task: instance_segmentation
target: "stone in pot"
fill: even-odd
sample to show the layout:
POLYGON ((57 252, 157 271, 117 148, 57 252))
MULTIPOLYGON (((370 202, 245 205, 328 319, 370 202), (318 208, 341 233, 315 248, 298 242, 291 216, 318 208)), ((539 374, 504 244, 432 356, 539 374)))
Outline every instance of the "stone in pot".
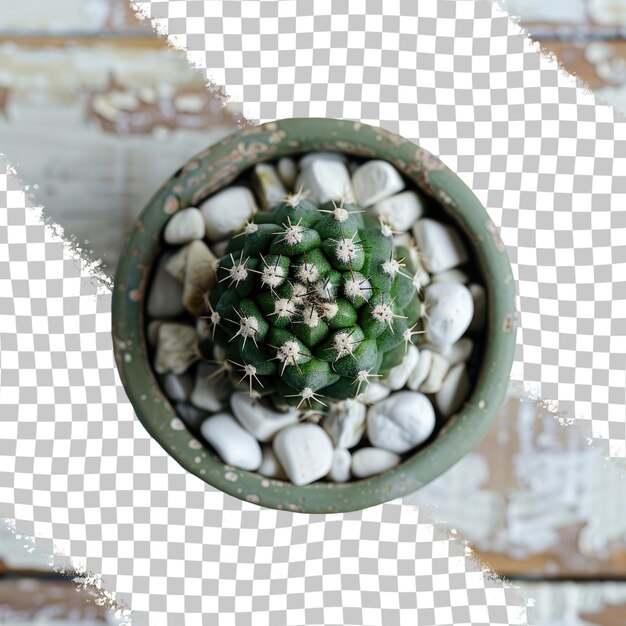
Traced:
POLYGON ((399 455, 390 451, 378 448, 368 447, 364 447, 356 451, 352 456, 352 460, 351 471, 355 478, 362 479, 385 472, 397 466, 401 460, 399 455))
POLYGON ((419 359, 419 350, 413 345, 409 345, 405 356, 400 364, 392 368, 384 382, 391 390, 399 390, 405 386, 411 374, 417 366, 419 359))
POLYGON ((350 478, 352 459, 350 452, 344 448, 336 448, 334 451, 332 466, 326 478, 332 482, 340 483, 347 482, 350 478))
POLYGON ((425 267, 432 274, 443 272, 454 268, 464 263, 468 260, 467 252, 458 232, 449 226, 429 218, 422 218, 414 225, 413 231, 419 250, 423 257, 425 267))
POLYGON ((257 440, 239 425, 237 421, 230 415, 226 413, 219 413, 203 421, 200 429, 202 436, 215 450, 225 463, 246 470, 255 471, 260 467, 262 460, 262 453, 261 448, 257 440))
POLYGON ((193 241, 179 251, 167 262, 166 269, 171 275, 183 283, 183 293, 182 298, 184 307, 193 315, 198 316, 206 313, 206 293, 216 285, 216 265, 218 260, 203 241, 193 241))
POLYGON ((438 392, 449 369, 450 365, 446 358, 437 352, 433 352, 432 357, 431 366, 427 377, 420 387, 419 389, 422 393, 429 394, 438 392))
POLYGON ((352 177, 352 183, 357 204, 364 207, 368 207, 377 203, 403 190, 404 188, 404 181, 398 172, 391 164, 386 161, 375 159, 366 162, 356 169, 352 177))
POLYGON ((443 352, 443 353, 451 367, 457 365, 457 364, 466 362, 470 357, 473 351, 474 343, 469 337, 464 337, 443 352))
POLYGON ((347 157, 343 154, 339 152, 319 151, 313 151, 315 152, 310 152, 302 156, 299 161, 299 166, 302 170, 306 168, 316 161, 328 161, 339 162, 345 164, 347 163, 347 157))
POLYGON ((161 324, 158 330, 158 335, 154 366, 155 371, 160 374, 172 373, 178 375, 183 374, 188 368, 193 363, 199 358, 197 343, 197 334, 194 327, 184 324, 167 322, 161 324))
POLYGON ((357 396, 356 400, 364 404, 369 405, 373 404, 382 400, 390 395, 391 389, 387 386, 383 384, 375 382, 370 382, 364 391, 357 396))
POLYGON ((183 422, 192 433, 198 431, 203 421, 209 417, 210 413, 204 410, 198 408, 186 402, 177 402, 175 406, 176 414, 183 422))
POLYGON ((258 210, 255 199, 252 193, 247 187, 236 185, 227 187, 205 200, 199 207, 204 217, 207 237, 212 241, 219 241, 242 230, 247 222, 251 219, 258 210))
POLYGON ((262 461, 257 471, 262 475, 277 480, 285 480, 288 478, 275 455, 271 446, 266 444, 262 448, 262 461))
POLYGON ((228 387, 221 378, 216 366, 204 362, 199 364, 196 375, 195 384, 190 399, 191 403, 197 407, 209 411, 215 412, 221 410, 223 401, 226 397, 228 393, 228 387))
POLYGON ((469 333, 474 334, 478 334, 484 330, 486 322, 486 293, 485 288, 481 285, 473 283, 468 286, 473 298, 474 304, 474 314, 468 330, 469 333))
POLYGON ((365 430, 366 406, 357 400, 349 399, 331 405, 329 414, 323 420, 322 425, 333 441, 334 445, 339 448, 351 448, 357 445, 361 439, 365 430))
POLYGON ((290 481, 294 484, 300 486, 309 484, 326 476, 331 469, 334 456, 334 449, 330 437, 320 426, 310 423, 300 423, 288 427, 280 431, 274 439, 273 446, 274 452, 290 481))
POLYGON ((317 203, 322 204, 330 200, 338 201, 343 198, 347 201, 353 201, 353 192, 349 172, 344 162, 323 158, 316 158, 307 163, 301 170, 296 182, 296 191, 302 189, 307 192, 310 199, 317 203))
POLYGON ((297 175, 298 168, 296 162, 292 159, 288 157, 283 157, 278 161, 277 170, 279 176, 284 186, 289 189, 293 189, 297 175))
POLYGON ((435 404, 443 416, 447 418, 458 412, 469 394, 470 388, 470 382, 465 363, 459 363, 450 369, 435 397, 435 404))
POLYGON ((273 410, 256 399, 251 397, 248 392, 236 392, 230 397, 231 410, 242 426, 258 440, 264 442, 270 441, 278 431, 299 421, 299 412, 293 409, 283 412, 273 410))
POLYGON ((370 407, 367 416, 367 436, 373 446, 400 454, 407 452, 427 440, 433 432, 435 425, 435 412, 429 399, 421 393, 410 391, 404 391, 393 394, 384 401, 370 407))
POLYGON ((441 282, 439 283, 431 283, 425 290, 424 306, 426 310, 426 337, 428 341, 440 346, 448 346, 458 341, 468 328, 473 316, 474 308, 472 295, 468 288, 459 283, 449 282, 441 282))
POLYGON ((175 245, 185 244, 195 240, 201 240, 205 234, 205 224, 203 215, 196 207, 190 207, 179 211, 172 216, 165 227, 164 235, 164 239, 167 243, 175 245))
POLYGON ((421 348, 419 354, 419 359, 417 364, 410 374, 406 385, 413 391, 417 391, 428 376, 431 367, 433 355, 433 351, 426 348, 421 348))
POLYGON ((194 385, 194 381, 190 373, 188 372, 182 375, 177 375, 169 373, 161 377, 161 382, 166 396, 172 400, 179 402, 184 402, 188 401, 194 385))
POLYGON ((409 230, 415 222, 422 216, 424 209, 422 200, 418 194, 414 191, 404 191, 382 200, 373 205, 372 212, 381 218, 395 231, 400 232, 409 230))
POLYGON ((147 326, 146 331, 146 337, 148 345, 152 348, 156 347, 158 339, 158 334, 160 326, 164 323, 164 320, 151 320, 147 326))
POLYGON ((162 256, 158 263, 148 296, 146 309, 149 317, 154 318, 165 318, 169 319, 179 316, 184 312, 183 297, 183 288, 182 284, 171 276, 166 269, 166 266, 173 255, 165 253, 162 256))
POLYGON ((276 169, 273 165, 266 163, 259 163, 254 168, 253 179, 264 210, 269 210, 281 203, 284 199, 287 192, 282 182, 276 169))
POLYGON ((466 272, 458 268, 454 268, 437 274, 433 274, 432 278, 432 282, 455 282, 465 284, 469 283, 469 278, 466 272))

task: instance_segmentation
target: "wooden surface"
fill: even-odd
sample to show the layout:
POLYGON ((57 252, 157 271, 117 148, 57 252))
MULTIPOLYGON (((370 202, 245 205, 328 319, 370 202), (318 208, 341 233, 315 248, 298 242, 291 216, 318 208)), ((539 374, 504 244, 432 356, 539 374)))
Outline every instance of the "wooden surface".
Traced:
POLYGON ((483 442, 444 475, 407 499, 417 504, 434 520, 456 530, 466 538, 479 559, 495 571, 508 577, 532 580, 626 580, 626 499, 622 495, 624 474, 618 463, 607 466, 603 454, 588 446, 583 434, 574 427, 561 426, 545 407, 526 400, 522 402, 514 394, 505 402, 483 442))
POLYGON ((0 623, 49 623, 48 620, 66 620, 73 623, 81 624, 87 621, 91 624, 107 624, 107 609, 97 604, 94 598, 88 592, 81 590, 70 580, 40 578, 29 576, 2 576, 0 580, 0 623))
POLYGON ((129 0, 51 0, 30 0, 23 2, 18 1, 12 2, 8 1, 0 3, 0 33, 31 35, 58 33, 63 37, 69 34, 82 35, 94 33, 99 35, 118 36, 122 34, 152 34, 149 22, 137 20, 129 0))

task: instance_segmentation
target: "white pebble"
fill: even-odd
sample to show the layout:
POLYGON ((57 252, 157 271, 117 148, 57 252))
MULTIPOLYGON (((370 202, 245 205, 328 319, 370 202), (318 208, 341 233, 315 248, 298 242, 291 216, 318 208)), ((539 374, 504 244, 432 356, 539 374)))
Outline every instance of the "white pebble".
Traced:
POLYGON ((474 303, 474 314, 468 330, 470 333, 475 334, 482 332, 484 330, 486 322, 486 293, 485 288, 481 285, 473 283, 469 285, 469 289, 472 295, 474 303))
POLYGON ((214 412, 221 410, 222 406, 222 401, 225 397, 227 393, 227 388, 224 384, 219 374, 215 375, 217 367, 202 362, 198 367, 194 387, 189 401, 198 408, 214 412))
POLYGON ((421 348, 420 350, 418 363, 409 376, 407 383, 407 385, 411 390, 416 391, 418 390, 427 377, 432 363, 433 351, 428 349, 421 348))
POLYGON ((164 254, 159 261, 156 269, 154 278, 151 283, 147 303, 147 312, 149 317, 156 318, 171 318, 176 317, 184 312, 183 297, 183 286, 166 271, 166 266, 171 257, 171 254, 164 254))
POLYGON ((474 343, 469 337, 464 337, 454 344, 448 347, 443 353, 451 367, 467 361, 470 357, 473 351, 474 343))
POLYGON ((413 226, 414 222, 422 216, 424 209, 423 203, 421 198, 415 191, 405 191, 387 198, 376 203, 372 209, 375 214, 381 217, 394 231, 408 231, 413 226))
POLYGON ((413 284, 416 290, 419 292, 426 286, 430 284, 431 280, 430 275, 426 271, 421 263, 416 263, 416 269, 413 280, 413 284))
POLYGON ((148 345, 153 348, 157 345, 159 328, 165 322, 162 320, 152 320, 148 325, 146 331, 146 336, 148 345))
POLYGON ((320 426, 310 423, 300 423, 288 427, 280 431, 273 440, 273 450, 289 479, 293 484, 300 486, 309 484, 327 475, 333 465, 334 449, 330 437, 320 426))
MULTIPOLYGON (((402 233, 393 236, 394 245, 397 247, 402 246, 408 248, 414 247, 415 243, 411 233, 407 232, 402 233)), ((417 250, 414 251, 417 253, 417 250)))
POLYGON ((248 392, 236 392, 230 397, 231 410, 242 426, 260 441, 267 442, 281 429, 298 422, 300 413, 294 409, 284 412, 273 410, 263 404, 257 399, 251 398, 248 392))
POLYGON ((355 478, 364 478, 385 472, 397 466, 400 462, 400 456, 392 452, 381 449, 369 447, 358 449, 352 456, 352 460, 351 471, 355 478))
POLYGON ((196 207, 190 207, 179 211, 170 218, 164 230, 164 238, 167 243, 175 245, 185 244, 195 240, 202 239, 205 234, 205 224, 203 215, 196 207))
POLYGON ((297 174, 297 166, 295 161, 288 157, 283 157, 278 161, 277 168, 278 175, 279 175, 284 186, 289 189, 293 189, 297 174))
POLYGON ((332 403, 329 414, 323 420, 322 425, 333 441, 336 448, 351 448, 357 445, 361 439, 365 430, 365 426, 366 406, 357 400, 349 399, 342 402, 332 403))
POLYGON ((468 260, 467 252, 457 231, 447 225, 424 217, 414 224, 413 231, 419 250, 422 255, 425 267, 431 273, 439 273, 457 267, 468 260))
POLYGON ((225 256, 231 239, 226 239, 212 244, 211 247, 212 252, 214 253, 216 257, 221 258, 225 256))
POLYGON ((421 261, 419 252, 415 244, 413 239, 409 237, 409 243, 402 243, 400 244, 396 243, 396 245, 403 245, 407 247, 409 252, 410 258, 412 263, 416 268, 413 280, 414 287, 419 291, 431 282, 431 277, 424 267, 422 261, 421 261))
POLYGON ((206 293, 216 285, 216 275, 217 259, 209 248, 203 241, 195 240, 180 249, 167 263, 166 270, 174 277, 183 282, 183 294, 182 298, 185 309, 193 315, 198 316, 206 313, 206 293))
POLYGON ((299 166, 302 170, 315 161, 321 160, 339 162, 344 164, 348 161, 346 157, 343 153, 335 152, 309 152, 300 158, 299 166))
POLYGON ((261 475, 278 480, 285 480, 287 477, 276 457, 271 446, 269 445, 262 446, 262 461, 257 471, 261 475))
POLYGON ((225 463, 249 471, 256 471, 262 463, 262 452, 259 443, 246 431, 240 426, 232 416, 226 413, 220 413, 206 419, 202 424, 200 429, 202 435, 215 450, 225 463))
POLYGON ((207 339, 211 337, 213 333, 212 330, 213 326, 208 319, 202 317, 198 317, 196 321, 196 331, 198 335, 199 339, 207 339))
POLYGON ((453 344, 460 339, 468 328, 473 316, 474 308, 472 294, 466 286, 456 283, 442 282, 444 283, 431 283, 425 290, 424 306, 426 311, 426 339, 436 345, 445 346, 453 344))
POLYGON ((449 361, 439 353, 433 352, 432 357, 431 366, 427 377, 420 387, 420 391, 423 393, 430 393, 430 394, 438 392, 441 387, 444 378, 449 369, 449 361))
POLYGON ((162 323, 158 330, 157 346, 154 365, 155 371, 159 374, 173 373, 179 375, 184 373, 192 363, 198 360, 197 335, 194 327, 185 324, 175 323, 162 323))
POLYGON ((199 208, 204 217, 207 237, 212 241, 218 241, 230 236, 242 230, 247 222, 251 219, 257 211, 256 201, 251 191, 245 187, 236 185, 228 187, 205 200, 199 208))
POLYGON ((353 194, 349 172, 345 164, 341 161, 322 159, 314 159, 302 168, 296 182, 296 190, 302 189, 309 192, 309 198, 315 202, 321 204, 331 200, 339 200, 343 198, 350 202, 353 198, 353 194))
POLYGON ((333 460, 331 468, 327 475, 327 479, 333 482, 340 483, 346 482, 350 479, 350 475, 352 459, 350 452, 344 448, 336 448, 334 451, 333 460))
POLYGON ((441 346, 427 341, 420 342, 419 346, 420 350, 426 350, 438 353, 446 358, 451 367, 459 363, 467 361, 470 357, 473 350, 474 344, 473 340, 468 337, 464 337, 454 344, 441 346))
POLYGON ((429 399, 421 393, 410 391, 403 391, 394 394, 382 402, 372 406, 368 411, 367 420, 367 435, 372 445, 401 455, 427 440, 435 428, 435 412, 429 399))
POLYGON ((267 210, 271 209, 283 201, 286 195, 286 190, 274 166, 266 163, 259 163, 254 168, 254 178, 256 183, 256 187, 264 209, 267 210))
POLYGON ((193 388, 194 382, 190 373, 186 373, 182 375, 177 375, 169 373, 163 376, 162 381, 162 386, 165 393, 168 398, 175 401, 186 402, 189 398, 193 388))
POLYGON ((359 394, 356 399, 358 401, 368 405, 373 404, 387 397, 391 393, 391 389, 387 386, 376 382, 370 382, 367 386, 364 391, 359 394))
POLYGON ((201 424, 209 415, 205 410, 199 409, 190 404, 181 402, 177 402, 175 406, 176 414, 192 431, 199 428, 201 424))
POLYGON ((469 278, 466 273, 461 270, 457 268, 454 268, 437 274, 433 274, 432 278, 432 282, 455 282, 465 284, 469 283, 469 278))
POLYGON ((470 383, 466 367, 464 363, 459 363, 450 369, 442 384, 441 388, 435 396, 435 404, 444 417, 449 417, 457 412, 461 407, 468 395, 470 390, 470 383))
POLYGON ((381 160, 371 160, 366 162, 356 169, 352 177, 352 183, 356 200, 359 205, 363 207, 368 207, 403 190, 404 188, 404 183, 398 171, 388 162, 381 160))
POLYGON ((399 390, 405 386, 411 374, 417 365, 419 360, 419 350, 413 345, 409 345, 406 354, 401 363, 391 369, 387 377, 384 382, 391 390, 399 390))
POLYGON ((222 346, 216 343, 213 346, 213 360, 218 362, 222 362, 226 360, 226 349, 222 346))

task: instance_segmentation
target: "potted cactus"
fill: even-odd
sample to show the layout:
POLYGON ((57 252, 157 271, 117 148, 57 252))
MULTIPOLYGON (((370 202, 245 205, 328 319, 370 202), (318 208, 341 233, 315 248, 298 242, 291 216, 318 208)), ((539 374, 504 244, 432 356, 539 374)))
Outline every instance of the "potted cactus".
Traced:
POLYGON ((142 422, 171 455, 190 471, 230 494, 269 506, 307 512, 345 511, 375 504, 412 491, 439 474, 480 440, 505 391, 514 348, 514 285, 501 241, 475 196, 442 163, 410 142, 377 128, 338 120, 284 120, 239 132, 191 160, 156 194, 131 231, 118 270, 114 292, 114 328, 116 355, 124 384, 142 422))

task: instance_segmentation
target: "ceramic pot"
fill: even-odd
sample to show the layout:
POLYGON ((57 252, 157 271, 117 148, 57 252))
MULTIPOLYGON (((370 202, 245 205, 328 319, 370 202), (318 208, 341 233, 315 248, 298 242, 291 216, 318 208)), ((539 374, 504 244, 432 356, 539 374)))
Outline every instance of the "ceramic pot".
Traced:
POLYGON ((332 513, 359 510, 414 492, 453 465, 482 439, 504 397, 514 355, 516 327, 515 284, 504 246, 492 221, 472 191, 437 158, 411 141, 379 128, 344 120, 305 118, 280 120, 236 132, 191 159, 156 192, 130 230, 120 258, 113 291, 113 333, 115 353, 121 379, 139 420, 160 445, 184 468, 210 485, 235 497, 271 508, 311 513, 332 513), (487 324, 483 339, 482 358, 471 394, 461 411, 449 419, 430 444, 411 455, 398 466, 380 475, 341 484, 320 482, 300 487, 228 466, 183 427, 170 401, 165 397, 149 361, 145 329, 145 303, 155 262, 164 247, 162 234, 169 217, 178 210, 197 205, 204 198, 225 187, 256 163, 318 150, 336 151, 362 158, 386 159, 427 195, 433 197, 464 236, 487 294, 487 324))

